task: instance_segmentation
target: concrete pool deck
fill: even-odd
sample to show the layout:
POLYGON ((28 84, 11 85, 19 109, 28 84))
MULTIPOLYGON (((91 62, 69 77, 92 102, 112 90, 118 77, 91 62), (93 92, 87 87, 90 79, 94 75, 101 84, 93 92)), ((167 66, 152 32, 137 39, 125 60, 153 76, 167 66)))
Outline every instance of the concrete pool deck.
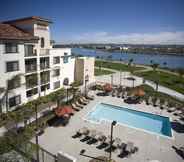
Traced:
MULTIPOLYGON (((119 106, 123 106, 128 107, 133 109, 171 117, 173 121, 174 120, 178 120, 179 123, 184 124, 182 121, 179 121, 178 118, 165 110, 161 110, 157 107, 150 106, 143 104, 132 105, 124 103, 122 99, 115 97, 108 96, 102 97, 96 96, 94 101, 92 101, 83 109, 75 114, 71 119, 68 125, 64 127, 48 127, 43 135, 39 136, 39 144, 44 148, 50 152, 56 154, 61 151, 70 155, 76 158, 78 162, 88 162, 89 158, 79 155, 81 149, 85 149, 87 154, 93 156, 108 156, 108 153, 103 150, 100 150, 95 147, 98 145, 89 145, 84 142, 80 142, 78 138, 74 139, 70 136, 74 135, 77 130, 85 126, 91 129, 95 129, 103 132, 106 136, 110 135, 110 123, 104 122, 100 124, 96 124, 83 120, 83 119, 92 109, 97 103, 102 102, 111 104, 119 106)), ((175 151, 171 146, 175 146, 179 147, 184 145, 184 130, 180 133, 176 130, 173 129, 173 134, 174 138, 172 139, 149 133, 139 130, 117 124, 114 128, 114 132, 113 137, 119 137, 125 144, 129 141, 134 143, 139 149, 139 151, 127 158, 122 159, 117 156, 119 152, 112 153, 112 158, 118 162, 122 161, 129 162, 134 162, 132 161, 140 162, 144 162, 154 160, 158 160, 162 162, 182 162, 183 160, 175 151)), ((33 143, 36 139, 32 139, 33 143)))

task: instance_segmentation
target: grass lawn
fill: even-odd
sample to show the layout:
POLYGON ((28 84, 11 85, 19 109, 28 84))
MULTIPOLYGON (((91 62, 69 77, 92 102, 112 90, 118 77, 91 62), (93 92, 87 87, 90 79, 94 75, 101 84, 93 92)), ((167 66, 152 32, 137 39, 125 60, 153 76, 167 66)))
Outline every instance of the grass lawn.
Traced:
MULTIPOLYGON (((101 67, 99 66, 106 68, 117 70, 128 71, 130 71, 130 67, 128 65, 120 63, 113 62, 111 61, 112 62, 107 61, 95 60, 95 66, 97 67, 101 67)), ((132 67, 134 71, 141 70, 145 69, 142 67, 134 67, 136 66, 132 67)))
POLYGON ((153 71, 150 71, 146 72, 136 73, 137 76, 140 76, 148 80, 154 81, 158 81, 159 84, 174 90, 183 94, 184 94, 184 78, 182 78, 179 76, 172 74, 171 74, 164 72, 159 71, 155 72, 153 71))
POLYGON ((106 75, 108 75, 114 73, 114 72, 107 70, 102 69, 100 70, 99 68, 95 68, 95 76, 106 75))

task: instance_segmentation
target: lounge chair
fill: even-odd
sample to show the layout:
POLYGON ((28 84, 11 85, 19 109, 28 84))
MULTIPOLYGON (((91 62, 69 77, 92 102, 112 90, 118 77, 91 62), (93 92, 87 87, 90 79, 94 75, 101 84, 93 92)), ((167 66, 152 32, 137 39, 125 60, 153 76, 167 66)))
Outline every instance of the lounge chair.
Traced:
POLYGON ((148 105, 153 105, 153 100, 151 96, 149 96, 148 101, 148 105))
POLYGON ((112 97, 115 97, 117 92, 116 91, 114 88, 112 92, 112 97))
POLYGON ((87 143, 87 144, 91 145, 92 144, 96 144, 103 134, 100 132, 95 132, 90 134, 91 138, 87 143))
POLYGON ((106 148, 109 144, 107 141, 107 137, 104 135, 103 135, 98 139, 99 143, 99 145, 95 148, 102 149, 106 148))
POLYGON ((89 104, 87 103, 89 102, 85 102, 82 98, 78 98, 80 99, 78 100, 80 104, 85 105, 89 104))
POLYGON ((75 103, 75 105, 81 108, 85 107, 82 105, 81 105, 77 100, 75 103))
POLYGON ((160 104, 160 99, 156 99, 155 104, 154 102, 154 106, 159 106, 160 104))
POLYGON ((84 102, 89 103, 89 100, 87 99, 83 96, 81 97, 84 102))
POLYGON ((168 109, 168 103, 169 102, 165 101, 161 108, 162 109, 168 109))
POLYGON ((173 107, 170 108, 168 108, 167 111, 168 112, 170 113, 175 111, 177 109, 173 107))
POLYGON ((79 107, 74 103, 73 103, 71 104, 73 109, 76 111, 80 111, 82 109, 79 107))
POLYGON ((126 147, 126 151, 130 154, 129 155, 132 153, 134 153, 138 151, 138 148, 134 146, 134 143, 130 142, 128 142, 126 147))
POLYGON ((115 138, 113 141, 112 146, 108 145, 110 146, 106 149, 105 150, 106 152, 110 152, 110 149, 113 153, 116 149, 120 148, 121 144, 122 143, 120 138, 115 138))
POLYGON ((117 96, 119 99, 122 95, 122 92, 120 91, 117 92, 117 96))
POLYGON ((94 96, 87 95, 86 98, 90 100, 94 100, 94 96))
POLYGON ((76 134, 73 136, 71 137, 73 138, 77 138, 81 137, 81 136, 89 133, 89 129, 86 127, 82 127, 81 129, 77 130, 76 134))

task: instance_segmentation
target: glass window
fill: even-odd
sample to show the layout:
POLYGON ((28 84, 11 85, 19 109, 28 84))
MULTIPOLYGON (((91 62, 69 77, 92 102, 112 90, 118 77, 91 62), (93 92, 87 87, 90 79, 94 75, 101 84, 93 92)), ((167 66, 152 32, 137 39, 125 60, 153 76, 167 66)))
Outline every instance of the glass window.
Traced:
POLYGON ((17 96, 16 96, 9 98, 9 107, 12 107, 20 104, 21 102, 21 96, 19 95, 17 96))
POLYGON ((19 62, 17 61, 9 61, 11 62, 7 62, 6 65, 6 72, 18 71, 19 69, 19 62))
POLYGON ((45 85, 41 86, 41 91, 45 91, 49 89, 50 89, 50 84, 45 85))
POLYGON ((60 81, 56 81, 58 82, 54 82, 54 89, 56 89, 60 88, 60 81))
POLYGON ((55 69, 53 72, 53 77, 59 76, 60 74, 60 69, 55 69))
POLYGON ((9 80, 8 81, 8 88, 9 90, 14 89, 20 87, 21 83, 19 82, 21 81, 19 76, 13 79, 9 80))
POLYGON ((36 53, 33 48, 33 45, 24 45, 25 52, 25 56, 35 56, 36 54, 36 53))
POLYGON ((32 89, 26 92, 26 96, 29 97, 30 97, 38 93, 38 89, 37 88, 33 88, 35 89, 32 89))
POLYGON ((68 56, 64 56, 63 59, 63 63, 68 63, 68 56))
POLYGON ((45 44, 45 41, 43 37, 41 37, 41 48, 44 48, 45 44))
POLYGON ((5 43, 5 53, 17 53, 18 51, 18 44, 14 43, 5 43))
POLYGON ((53 64, 59 64, 60 62, 60 57, 58 56, 56 57, 54 57, 53 60, 53 64))

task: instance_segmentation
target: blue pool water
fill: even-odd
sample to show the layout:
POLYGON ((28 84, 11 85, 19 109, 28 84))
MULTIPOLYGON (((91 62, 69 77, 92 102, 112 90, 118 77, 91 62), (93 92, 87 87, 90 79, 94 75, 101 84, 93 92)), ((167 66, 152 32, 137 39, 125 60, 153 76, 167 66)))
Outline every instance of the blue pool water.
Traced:
POLYGON ((93 111, 88 114, 87 119, 90 120, 97 122, 100 122, 100 120, 111 120, 109 121, 115 120, 119 123, 125 124, 129 126, 142 129, 165 136, 172 137, 171 129, 171 125, 168 117, 165 117, 149 113, 147 113, 130 109, 116 106, 102 103, 101 103, 97 105, 93 111))

